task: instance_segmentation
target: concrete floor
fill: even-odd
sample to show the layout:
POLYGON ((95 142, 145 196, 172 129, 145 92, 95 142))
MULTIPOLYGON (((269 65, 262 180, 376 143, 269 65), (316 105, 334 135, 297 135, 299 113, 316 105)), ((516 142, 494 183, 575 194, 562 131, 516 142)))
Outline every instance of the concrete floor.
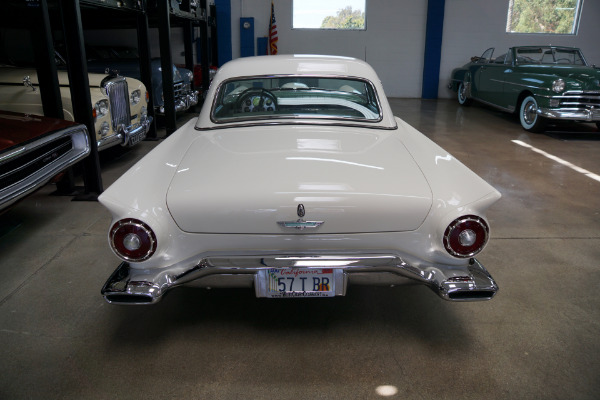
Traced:
MULTIPOLYGON (((565 124, 546 134, 527 134, 513 117, 481 106, 461 108, 452 100, 431 101, 390 99, 396 114, 437 142, 502 192, 503 198, 489 212, 493 240, 479 258, 502 288, 494 301, 474 303, 447 303, 424 287, 387 288, 351 287, 346 298, 293 300, 255 299, 252 290, 219 290, 177 289, 156 306, 138 307, 108 305, 100 295, 100 288, 119 262, 105 243, 110 216, 97 202, 71 202, 69 198, 48 196, 53 189, 49 185, 0 216, 0 399, 429 399, 598 399, 600 381, 600 182, 540 153, 511 142, 517 139, 593 173, 600 174, 600 135, 595 126, 565 124)), ((128 152, 116 151, 101 156, 105 188, 157 142, 145 142, 128 152)))

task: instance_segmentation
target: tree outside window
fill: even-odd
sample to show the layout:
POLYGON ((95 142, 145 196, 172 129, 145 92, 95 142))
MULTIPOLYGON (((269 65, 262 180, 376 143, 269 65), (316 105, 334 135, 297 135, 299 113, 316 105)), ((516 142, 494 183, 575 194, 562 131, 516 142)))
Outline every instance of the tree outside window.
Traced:
POLYGON ((335 30, 366 30, 366 16, 365 12, 366 0, 293 0, 293 19, 292 24, 294 29, 312 29, 335 30))
POLYGON ((509 0, 508 14, 506 31, 510 33, 533 33, 556 34, 577 34, 577 32, 583 0, 509 0))

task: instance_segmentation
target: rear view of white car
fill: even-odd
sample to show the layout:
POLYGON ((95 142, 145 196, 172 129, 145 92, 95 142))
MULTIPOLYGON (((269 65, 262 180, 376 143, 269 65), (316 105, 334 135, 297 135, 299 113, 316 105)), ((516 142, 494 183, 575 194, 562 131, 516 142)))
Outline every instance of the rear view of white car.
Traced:
POLYGON ((224 65, 217 73, 198 119, 192 120, 158 146, 102 194, 99 201, 114 215, 108 237, 110 246, 122 262, 101 290, 108 303, 145 304, 158 302, 167 291, 182 285, 205 287, 254 287, 258 297, 324 297, 345 295, 353 284, 393 285, 416 282, 428 286, 444 299, 458 301, 489 300, 499 288, 487 270, 474 257, 485 247, 491 231, 484 212, 501 197, 497 191, 436 144, 392 114, 380 81, 371 67, 363 61, 342 57, 296 55, 243 58, 224 65))

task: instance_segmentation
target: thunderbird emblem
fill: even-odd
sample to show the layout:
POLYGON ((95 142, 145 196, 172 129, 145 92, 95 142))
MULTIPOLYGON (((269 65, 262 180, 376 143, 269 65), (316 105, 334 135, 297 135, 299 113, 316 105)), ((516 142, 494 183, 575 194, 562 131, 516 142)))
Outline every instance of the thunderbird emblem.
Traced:
POLYGON ((303 218, 306 212, 303 204, 299 204, 297 208, 297 214, 300 218, 296 221, 278 221, 278 224, 285 228, 293 228, 301 230, 308 228, 317 228, 325 222, 323 221, 305 221, 303 218))

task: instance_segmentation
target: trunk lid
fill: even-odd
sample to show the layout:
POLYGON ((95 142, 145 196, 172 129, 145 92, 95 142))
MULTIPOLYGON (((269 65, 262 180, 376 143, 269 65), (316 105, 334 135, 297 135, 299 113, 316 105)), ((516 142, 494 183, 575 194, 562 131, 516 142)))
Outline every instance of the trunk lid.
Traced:
POLYGON ((177 169, 167 193, 167 203, 174 220, 183 231, 199 233, 280 234, 300 233, 311 234, 365 232, 406 231, 417 229, 428 214, 432 203, 431 189, 421 171, 400 140, 397 131, 358 128, 314 126, 268 126, 239 128, 199 132, 199 138, 192 142, 177 169), (281 222, 298 222, 300 203, 306 211, 302 221, 319 221, 324 223, 316 228, 299 229, 292 227, 284 227, 281 222))

